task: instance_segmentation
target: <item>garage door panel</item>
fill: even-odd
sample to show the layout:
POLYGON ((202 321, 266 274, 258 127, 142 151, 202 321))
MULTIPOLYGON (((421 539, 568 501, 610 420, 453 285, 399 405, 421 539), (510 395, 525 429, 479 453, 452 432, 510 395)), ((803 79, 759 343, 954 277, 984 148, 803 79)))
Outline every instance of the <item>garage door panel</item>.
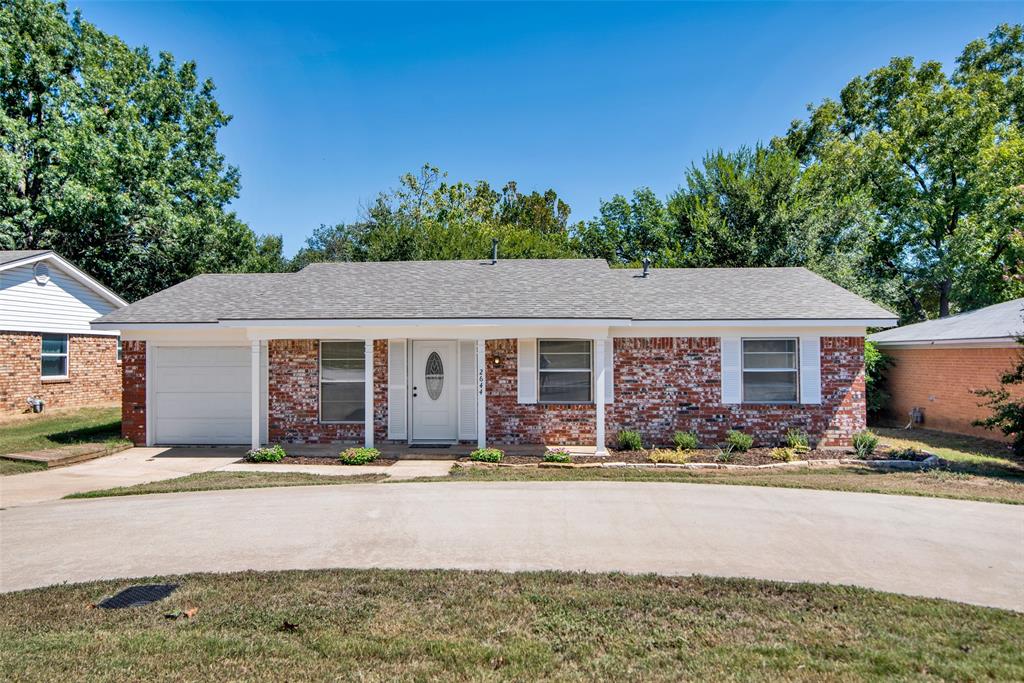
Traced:
POLYGON ((235 367, 217 368, 211 367, 188 367, 166 368, 167 372, 161 374, 158 386, 160 393, 189 393, 202 394, 224 392, 226 388, 235 393, 242 391, 247 394, 251 380, 249 367, 235 367))
POLYGON ((248 442, 251 428, 251 377, 250 366, 251 350, 247 347, 158 347, 154 349, 153 410, 154 442, 161 444, 240 444, 248 442))
POLYGON ((249 350, 244 347, 160 347, 156 362, 156 368, 191 366, 216 367, 249 367, 249 350))
POLYGON ((190 418, 183 420, 158 418, 156 427, 158 433, 176 435, 174 443, 189 444, 239 444, 239 434, 247 432, 249 425, 247 420, 233 420, 190 418))

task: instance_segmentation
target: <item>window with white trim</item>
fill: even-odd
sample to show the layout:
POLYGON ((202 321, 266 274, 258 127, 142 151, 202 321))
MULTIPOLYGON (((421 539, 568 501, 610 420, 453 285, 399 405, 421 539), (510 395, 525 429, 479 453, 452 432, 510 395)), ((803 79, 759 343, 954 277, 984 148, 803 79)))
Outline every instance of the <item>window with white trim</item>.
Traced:
POLYGON ((550 403, 586 403, 592 401, 592 342, 588 340, 538 340, 538 351, 539 401, 550 403))
POLYGON ((797 340, 793 338, 776 338, 772 339, 744 339, 742 353, 743 403, 796 403, 798 399, 799 378, 798 374, 797 340))
POLYGON ((320 345, 320 421, 326 423, 363 423, 365 414, 365 346, 363 341, 322 341, 320 345))
POLYGON ((68 334, 42 334, 41 339, 41 376, 45 379, 67 378, 68 374, 68 334))
POLYGON ((119 335, 116 339, 116 358, 117 362, 121 362, 123 358, 123 351, 122 340, 119 335))

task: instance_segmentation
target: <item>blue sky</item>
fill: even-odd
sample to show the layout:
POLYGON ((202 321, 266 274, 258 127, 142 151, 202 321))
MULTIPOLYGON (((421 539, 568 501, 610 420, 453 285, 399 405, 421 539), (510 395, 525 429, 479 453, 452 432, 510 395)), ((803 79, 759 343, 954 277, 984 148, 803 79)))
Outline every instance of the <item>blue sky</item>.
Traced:
POLYGON ((901 54, 952 63, 966 41, 986 35, 997 23, 1024 19, 1020 3, 820 3, 540 4, 116 3, 69 0, 89 21, 133 44, 197 61, 200 74, 216 81, 220 105, 235 118, 221 134, 221 150, 241 171, 242 189, 232 208, 258 232, 284 234, 286 255, 293 254, 316 225, 354 220, 377 192, 395 186, 399 175, 430 161, 460 180, 485 179, 497 186, 513 178, 523 190, 554 188, 572 207, 574 220, 593 216, 601 200, 646 185, 664 196, 680 185, 685 169, 709 150, 751 144, 784 132, 791 120, 802 116, 807 104, 835 94, 851 79, 901 54))

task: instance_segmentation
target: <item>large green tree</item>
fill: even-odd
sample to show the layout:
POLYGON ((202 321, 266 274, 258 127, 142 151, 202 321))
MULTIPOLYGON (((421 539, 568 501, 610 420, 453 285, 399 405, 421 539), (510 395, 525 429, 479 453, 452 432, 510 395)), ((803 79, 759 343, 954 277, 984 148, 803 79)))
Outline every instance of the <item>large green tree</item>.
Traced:
POLYGON ((358 222, 318 227, 292 261, 292 267, 296 269, 315 261, 350 261, 436 260, 485 258, 490 254, 492 238, 498 238, 502 258, 557 258, 577 255, 576 247, 568 224, 569 208, 553 191, 521 193, 515 182, 509 182, 499 192, 483 181, 472 183, 448 181, 445 174, 432 165, 426 165, 417 172, 403 175, 397 188, 380 194, 358 222))
POLYGON ((816 196, 816 207, 838 225, 837 249, 852 256, 877 299, 891 297, 906 321, 942 316, 1020 295, 1022 207, 1024 192, 1024 70, 1024 39, 1021 26, 1003 25, 985 39, 969 43, 948 76, 938 62, 915 63, 911 58, 895 58, 886 66, 849 82, 838 98, 812 108, 808 120, 794 123, 784 142, 805 164, 803 185, 816 196))
POLYGON ((212 81, 198 78, 195 62, 176 63, 170 54, 162 53, 154 60, 146 48, 133 48, 67 11, 66 5, 37 0, 0 0, 0 244, 8 248, 53 248, 131 300, 139 298, 202 271, 236 271, 281 268, 280 238, 259 238, 226 207, 239 191, 239 174, 217 150, 217 132, 231 120, 217 104, 212 81))

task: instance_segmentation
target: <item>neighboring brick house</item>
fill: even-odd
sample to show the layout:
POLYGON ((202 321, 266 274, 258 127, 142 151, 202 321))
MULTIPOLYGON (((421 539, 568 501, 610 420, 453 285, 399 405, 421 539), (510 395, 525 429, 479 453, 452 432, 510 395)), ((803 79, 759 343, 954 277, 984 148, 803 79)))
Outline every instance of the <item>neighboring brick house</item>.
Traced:
POLYGON ((1024 299, 1017 299, 974 311, 876 333, 870 339, 895 362, 886 374, 886 386, 891 395, 885 419, 902 424, 913 423, 920 427, 961 434, 1008 440, 1000 431, 974 426, 973 421, 989 416, 990 412, 979 404, 984 401, 975 394, 977 389, 998 388, 1001 375, 1012 368, 1022 352, 1014 337, 1024 331, 1024 299))
POLYGON ((121 400, 121 376, 117 330, 94 330, 89 326, 92 320, 123 307, 127 302, 51 250, 0 251, 0 416, 32 411, 30 400, 41 399, 43 409, 115 404, 121 400))
POLYGON ((587 446, 603 454, 619 429, 638 429, 648 443, 669 443, 674 431, 694 429, 707 443, 717 442, 731 427, 748 431, 759 443, 776 444, 790 426, 800 426, 822 445, 848 445, 852 434, 865 427, 863 344, 866 327, 895 325, 895 315, 803 269, 612 269, 602 260, 500 260, 474 261, 312 264, 296 274, 201 275, 101 318, 95 329, 120 328, 125 340, 123 431, 138 444, 185 444, 302 442, 537 444, 587 446))

